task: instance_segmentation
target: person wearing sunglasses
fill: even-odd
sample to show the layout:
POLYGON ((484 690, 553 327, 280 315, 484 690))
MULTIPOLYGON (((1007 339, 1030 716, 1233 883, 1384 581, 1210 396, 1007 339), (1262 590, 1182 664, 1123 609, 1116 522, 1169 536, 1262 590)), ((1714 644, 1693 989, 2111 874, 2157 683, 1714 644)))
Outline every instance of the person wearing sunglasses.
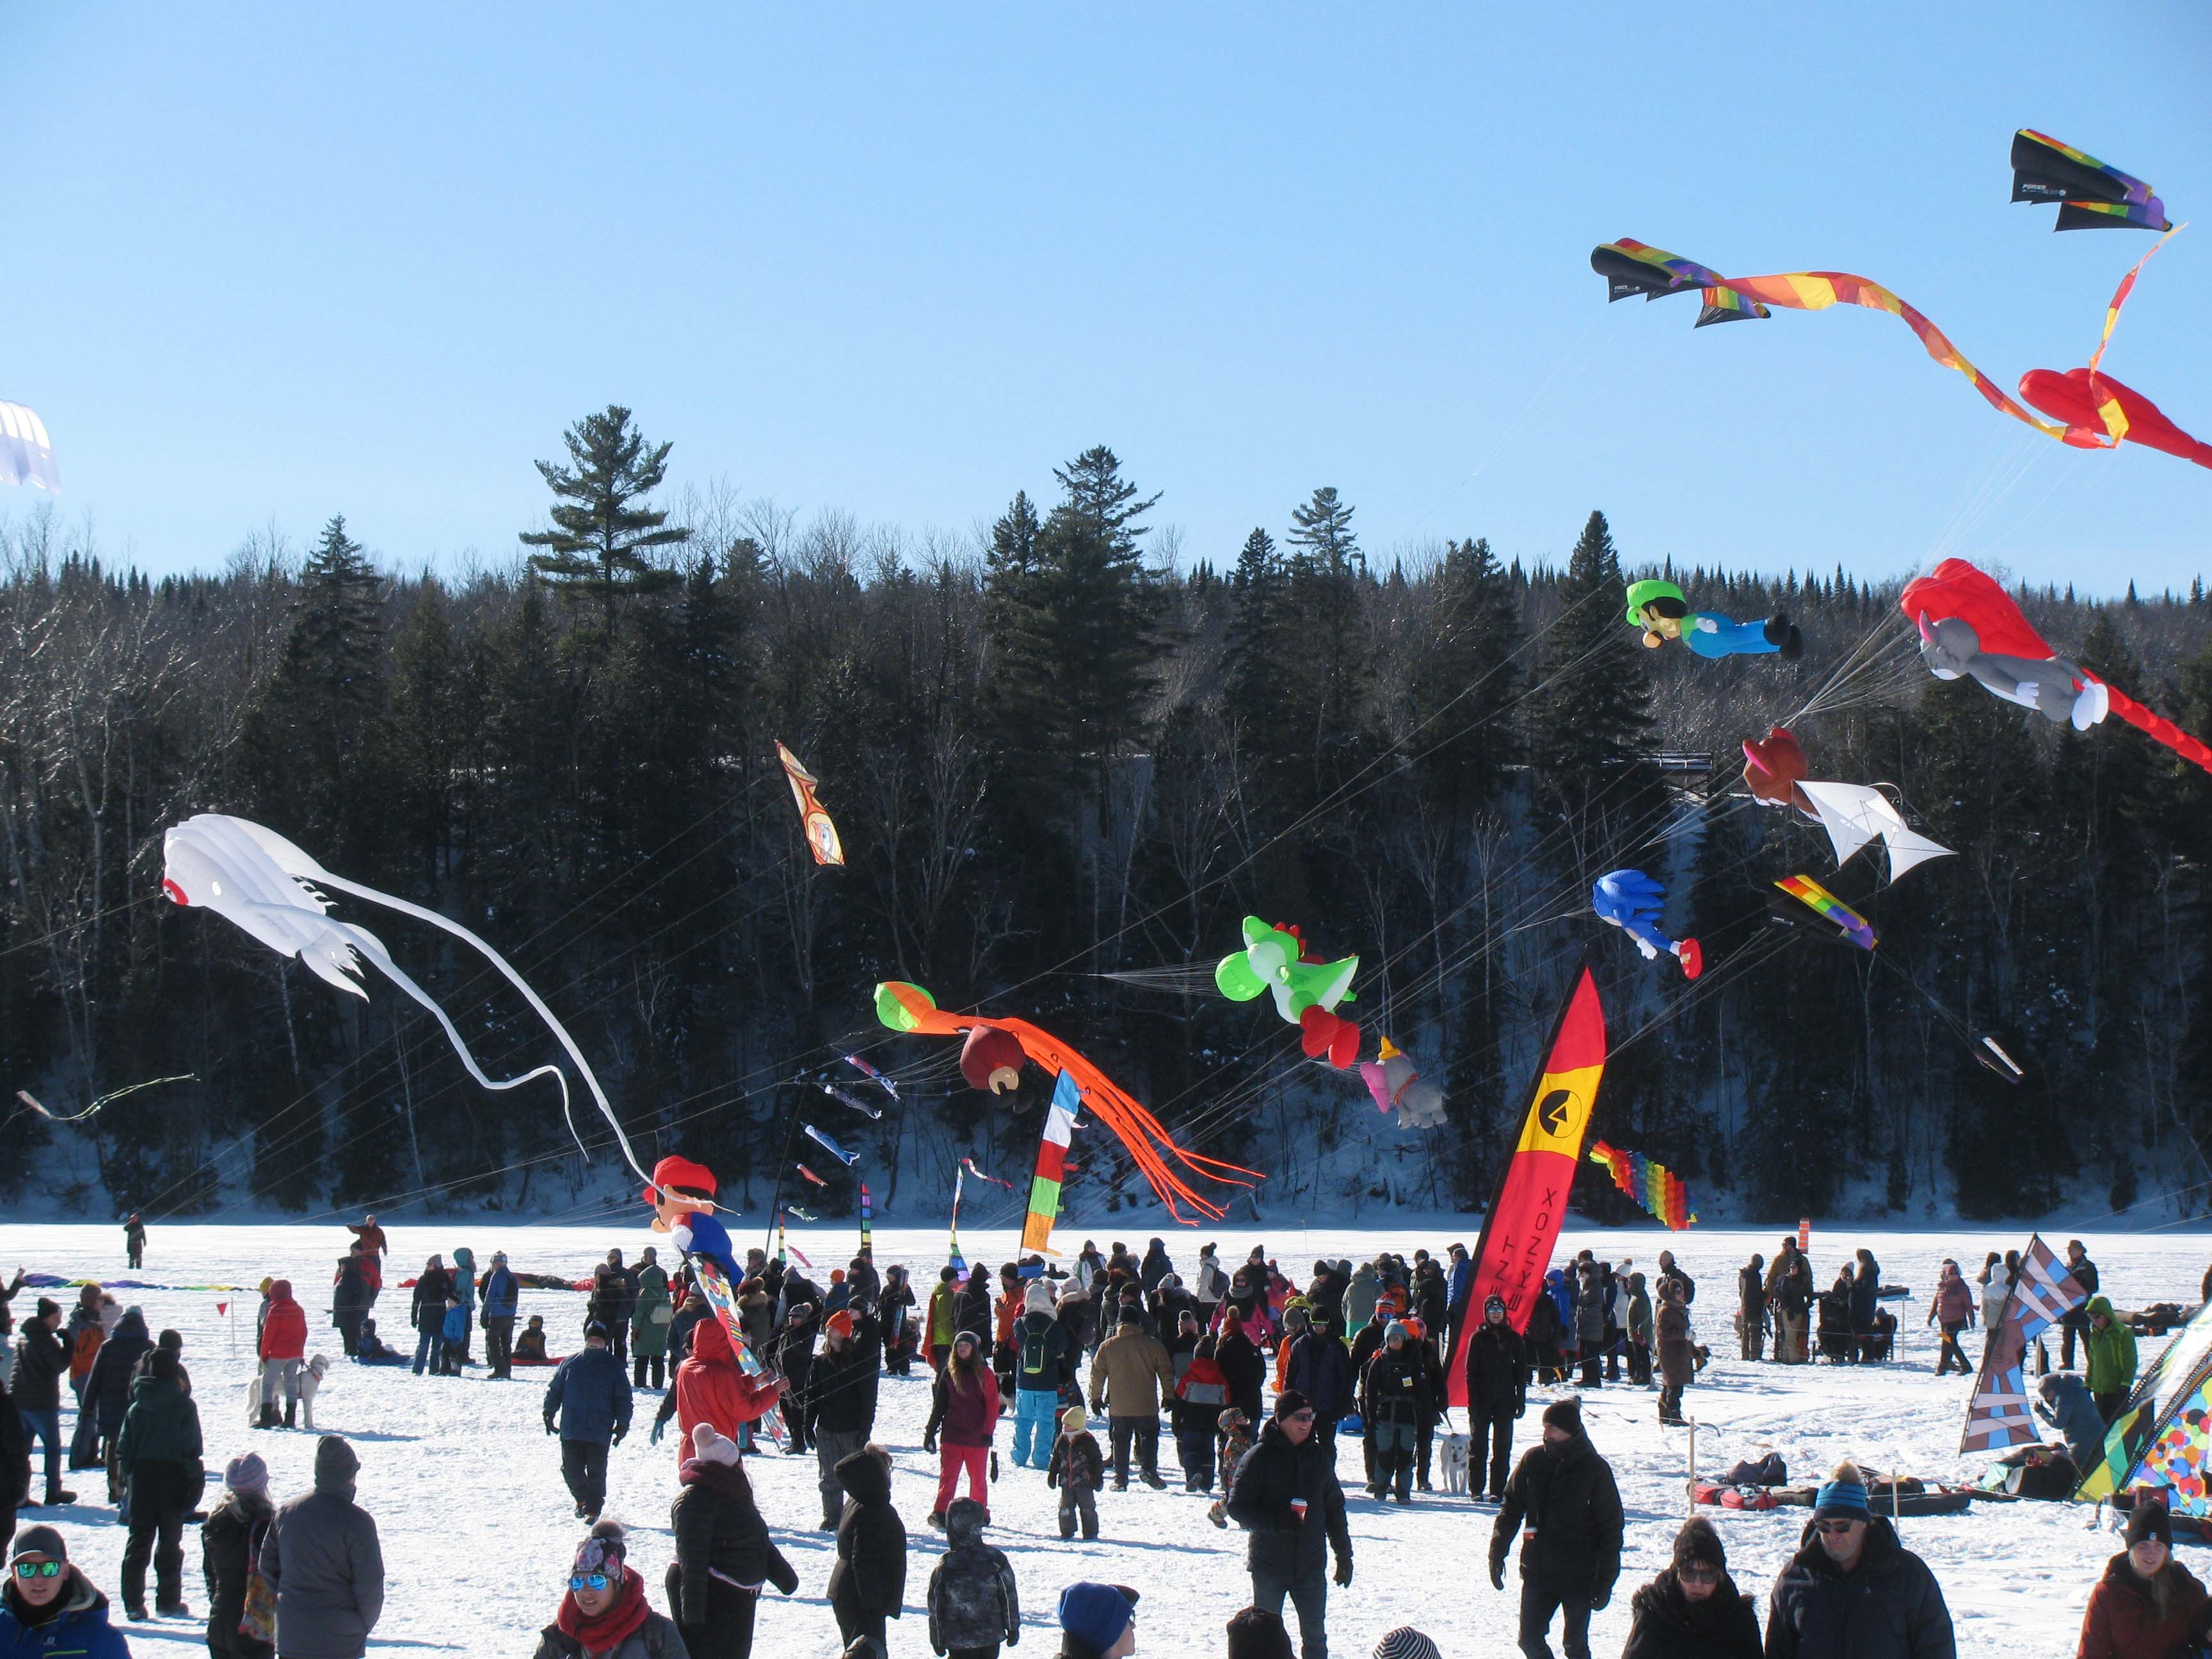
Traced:
POLYGON ((543 1629, 534 1659, 688 1659, 688 1651, 674 1622, 650 1608, 642 1577, 627 1563, 626 1533, 618 1522, 596 1522, 573 1557, 566 1589, 554 1622, 543 1629))
POLYGON ((1564 1650, 1569 1659, 1589 1659, 1589 1617, 1607 1605, 1618 1575, 1624 1534, 1624 1512, 1612 1469, 1590 1441, 1580 1414, 1580 1398, 1556 1400, 1542 1412, 1542 1440, 1523 1455, 1510 1480, 1492 1529, 1488 1569, 1494 1589, 1504 1590, 1507 1560, 1516 1536, 1521 1541, 1518 1644, 1529 1659, 1550 1659, 1547 1633, 1555 1613, 1560 1617, 1564 1650))
POLYGON ((1632 1597, 1632 1625, 1622 1659, 1761 1659, 1760 1636, 1753 1603, 1740 1592, 1729 1574, 1722 1540, 1710 1521, 1699 1516, 1686 1522, 1674 1538, 1672 1564, 1632 1597))
POLYGON ((65 1653, 85 1659, 129 1659, 130 1650, 125 1637, 109 1624, 107 1599, 68 1559, 66 1546, 58 1528, 38 1524, 25 1529, 14 1539, 6 1582, 0 1589, 0 1653, 65 1653))
POLYGON ((1765 1652, 1769 1659, 1797 1659, 1802 1653, 1899 1655, 1906 1659, 1954 1659, 1956 1650, 1952 1624, 1940 1586, 1926 1563, 1903 1547, 1889 1521, 1872 1512, 1863 1474, 1847 1460, 1817 1492, 1813 1515, 1796 1553, 1778 1577, 1770 1597, 1765 1652))

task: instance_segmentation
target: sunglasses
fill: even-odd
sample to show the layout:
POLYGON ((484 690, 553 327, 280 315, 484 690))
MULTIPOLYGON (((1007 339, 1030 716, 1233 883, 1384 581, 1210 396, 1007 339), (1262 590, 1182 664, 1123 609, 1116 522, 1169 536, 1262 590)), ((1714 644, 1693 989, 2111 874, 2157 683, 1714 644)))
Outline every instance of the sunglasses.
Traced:
POLYGON ((59 1577, 64 1570, 64 1564, 58 1560, 33 1561, 26 1559, 15 1561, 13 1565, 16 1577, 27 1580, 40 1577, 52 1578, 59 1577))
POLYGON ((1315 1413, 1310 1410, 1303 1410, 1292 1413, 1285 1420, 1288 1422, 1310 1423, 1315 1420, 1315 1413))
POLYGON ((569 1585, 572 1591, 588 1589, 594 1591, 605 1591, 615 1580, 611 1576, 603 1571, 571 1575, 569 1585))
POLYGON ((1723 1576, 1719 1569, 1709 1566, 1693 1565, 1678 1569, 1678 1576, 1683 1582, 1700 1583, 1717 1583, 1723 1576))
POLYGON ((1838 1537, 1847 1535, 1856 1528, 1862 1526, 1866 1523, 1853 1520, 1820 1520, 1814 1522, 1815 1528, 1824 1534, 1838 1537))

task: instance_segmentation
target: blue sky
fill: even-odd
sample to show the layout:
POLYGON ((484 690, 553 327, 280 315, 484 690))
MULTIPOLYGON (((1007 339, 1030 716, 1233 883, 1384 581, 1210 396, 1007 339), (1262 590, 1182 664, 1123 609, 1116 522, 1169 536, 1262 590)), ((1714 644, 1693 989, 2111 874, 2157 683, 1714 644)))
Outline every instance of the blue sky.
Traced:
POLYGON ((1692 332, 1694 301, 1607 307, 1588 250, 1624 234, 1737 272, 1839 267, 1882 280, 1928 313, 1998 382, 2086 360, 2115 282, 2148 236, 2051 233, 2051 211, 2008 204, 2010 132, 2033 125, 2154 181, 2177 216, 2201 218, 2145 274, 2106 366, 2202 436, 2212 432, 2212 15, 2198 0, 2095 8, 2015 2, 2002 8, 1011 7, 9 7, 0 19, 0 91, 13 166, 0 221, 10 273, 0 392, 44 415, 60 458, 64 509, 153 571, 212 567, 264 525, 303 539, 334 511, 389 565, 510 555, 546 499, 532 467, 579 415, 618 400, 674 448, 675 476, 876 522, 962 533, 1085 446, 1112 444, 1194 558, 1226 562, 1253 524, 1277 529, 1316 484, 1341 490, 1374 556, 1447 534, 1486 534, 1507 555, 1558 557, 1592 506, 1607 510, 1626 556, 1898 574, 1950 551, 2096 591, 2184 585, 2204 565, 2212 473, 2155 453, 2075 453, 1994 413, 1890 318, 1845 310, 1692 332))

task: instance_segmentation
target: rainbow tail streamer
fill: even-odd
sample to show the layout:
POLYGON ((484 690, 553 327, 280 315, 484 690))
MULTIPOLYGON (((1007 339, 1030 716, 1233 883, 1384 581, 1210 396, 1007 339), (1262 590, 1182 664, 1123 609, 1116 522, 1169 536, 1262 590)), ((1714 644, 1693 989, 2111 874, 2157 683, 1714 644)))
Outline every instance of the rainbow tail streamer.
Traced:
POLYGON ((859 1255, 863 1261, 872 1262, 871 1200, 867 1188, 864 1182, 859 1186, 860 1203, 860 1239, 859 1255))
POLYGON ((1644 1207, 1671 1231, 1683 1231, 1697 1218, 1689 1210, 1686 1187, 1679 1176, 1639 1153, 1617 1149, 1599 1139, 1588 1154, 1589 1160, 1607 1167, 1617 1188, 1644 1207))

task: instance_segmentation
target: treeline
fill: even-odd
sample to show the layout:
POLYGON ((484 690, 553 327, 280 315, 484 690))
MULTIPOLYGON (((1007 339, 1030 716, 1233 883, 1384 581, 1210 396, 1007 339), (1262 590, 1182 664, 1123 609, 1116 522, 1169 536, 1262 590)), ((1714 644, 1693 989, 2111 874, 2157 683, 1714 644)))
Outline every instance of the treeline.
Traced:
MULTIPOLYGON (((610 1142, 579 1090, 580 1158, 550 1086, 491 1096, 468 1082, 433 1022, 370 971, 367 1001, 343 997, 217 919, 161 900, 161 830, 196 811, 264 822, 339 872, 459 919, 505 951, 575 1032, 640 1147, 704 1157, 754 1211, 791 1167, 793 1125, 817 1121, 864 1158, 878 1206, 931 1217, 961 1152, 1024 1175, 1050 1081, 1030 1075, 1011 1104, 965 1091, 941 1041, 888 1037, 870 1015, 877 981, 914 980, 948 1006, 1029 1016, 1105 1065, 1196 1151, 1262 1170, 1261 1214, 1386 1203, 1480 1206, 1554 1006, 1585 951, 1598 965, 1617 1045, 1595 1131, 1683 1172, 1709 1218, 1958 1207, 1968 1214, 2212 1208, 2212 1040, 2203 884, 2212 784, 2117 721, 2081 735, 1921 669, 1892 583, 1669 570, 1701 606, 1745 618, 1786 611, 1808 641, 1801 663, 1645 651, 1623 618, 1623 576, 1652 568, 1591 513, 1563 568, 1502 562, 1479 537, 1370 562, 1347 502, 1324 488, 1219 563, 1148 556, 1149 496, 1099 447, 1012 500, 971 546, 663 488, 666 453, 616 408, 572 428, 543 528, 512 568, 441 574, 377 568, 337 517, 305 555, 256 541, 216 574, 161 580, 113 569, 51 515, 12 523, 0 602, 0 1075, 60 1115, 106 1102, 72 1131, 24 1109, 0 1126, 0 1190, 53 1190, 81 1134, 111 1201, 166 1215, 238 1206, 492 1206, 546 1214, 605 1194, 610 1142), (1322 956, 1361 955, 1356 1017, 1444 1081, 1451 1123, 1422 1134, 1390 1128, 1356 1079, 1306 1061, 1267 1004, 1228 1004, 1211 982, 1246 913, 1295 924, 1322 956), (1878 848, 1838 872, 1820 830, 1746 799, 1739 744, 1791 722, 1820 776, 1894 784, 1914 823, 1958 852, 1883 890, 1878 848), (1589 915, 1589 882, 1620 865, 1656 875, 1709 965, 1695 986, 1589 915), (1802 869, 1865 909, 1881 939, 1872 956, 1768 922, 1772 878, 1802 869), (774 755, 781 738, 818 775, 849 863, 816 867, 774 755), (903 1082, 879 1122, 845 1110, 804 1081, 857 1047, 903 1082), (2021 1065, 2016 1085, 1976 1061, 1988 1036, 2021 1065)), ((2212 608, 2131 593, 2107 606, 2039 591, 2024 602, 2054 642, 2191 727, 2212 727, 2212 608)), ((526 1071, 555 1052, 537 1021, 479 959, 437 931, 349 903, 449 1011, 494 1075, 526 1071)), ((1076 1221, 1150 1199, 1108 1141, 1085 1136, 1066 1203, 1076 1221)), ((848 1212, 854 1177, 835 1169, 802 1205, 848 1212)), ((1632 1214, 1593 1165, 1578 1194, 1592 1213, 1632 1214)))

